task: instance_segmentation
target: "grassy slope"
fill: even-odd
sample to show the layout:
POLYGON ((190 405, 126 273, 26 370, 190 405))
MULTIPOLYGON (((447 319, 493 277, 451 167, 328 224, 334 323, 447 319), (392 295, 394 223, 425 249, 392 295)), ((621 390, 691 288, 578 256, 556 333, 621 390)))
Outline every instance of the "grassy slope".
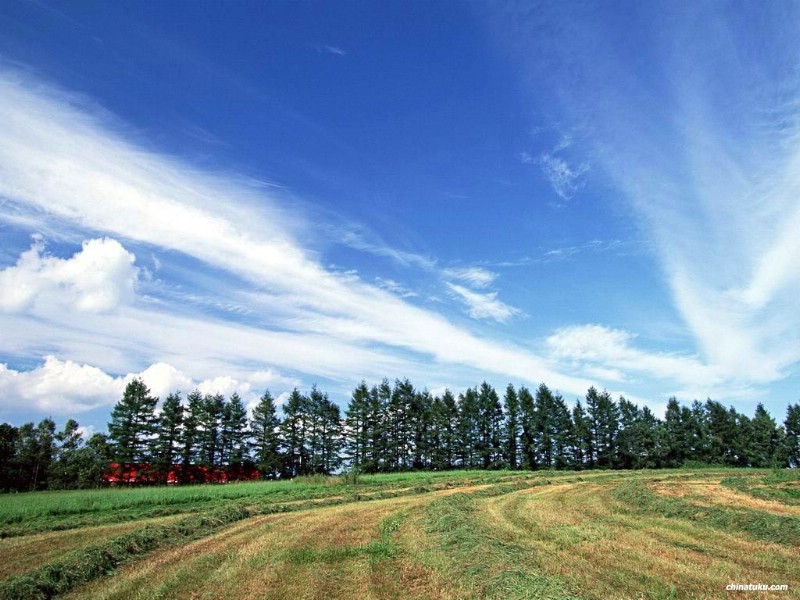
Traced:
MULTIPOLYGON (((555 473, 466 472, 405 474, 365 477, 355 487, 326 479, 213 487, 101 491, 87 497, 62 495, 69 509, 63 517, 73 524, 88 514, 112 524, 116 512, 131 510, 154 515, 163 507, 177 508, 179 513, 243 511, 228 522, 210 520, 183 536, 152 534, 140 548, 130 541, 114 547, 136 551, 121 555, 115 576, 95 578, 73 588, 72 597, 111 598, 566 598, 724 598, 727 583, 787 583, 791 592, 757 597, 792 597, 800 591, 796 564, 800 564, 800 518, 793 503, 755 497, 746 490, 758 489, 767 495, 776 476, 766 471, 687 471, 555 473)), ((142 528, 120 521, 114 526, 24 535, 0 541, 0 560, 13 554, 18 566, 7 567, 5 574, 25 572, 32 562, 25 559, 49 540, 53 547, 48 560, 84 560, 125 527, 134 540, 142 528), (79 540, 76 547, 95 541, 97 548, 76 558, 67 540, 79 540)), ((18 508, 6 497, 0 508, 0 522, 21 532, 35 532, 56 517, 58 494, 43 494, 36 507, 18 508)), ((155 526, 176 531, 176 522, 197 523, 197 517, 181 515, 155 526)), ((47 575, 40 570, 28 574, 27 581, 47 575)), ((9 582, 0 585, 8 598, 9 582)))

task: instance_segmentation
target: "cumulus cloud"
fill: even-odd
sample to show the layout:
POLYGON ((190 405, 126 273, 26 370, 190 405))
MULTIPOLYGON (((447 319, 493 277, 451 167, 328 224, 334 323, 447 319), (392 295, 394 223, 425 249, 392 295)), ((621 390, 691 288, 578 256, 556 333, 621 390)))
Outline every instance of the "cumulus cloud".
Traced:
POLYGON ((475 292, 457 284, 447 283, 449 289, 457 295, 462 302, 466 305, 468 314, 472 317, 478 319, 491 319, 500 322, 504 322, 516 315, 519 314, 519 310, 504 303, 497 299, 497 292, 475 292))
POLYGON ((112 405, 120 396, 126 384, 122 378, 115 378, 95 367, 84 364, 79 364, 69 360, 64 361, 48 355, 42 365, 28 371, 19 371, 8 368, 6 364, 0 363, 0 394, 4 399, 4 408, 19 407, 34 408, 40 412, 56 415, 71 415, 102 406, 112 405))
POLYGON ((109 311, 133 299, 138 270, 134 265, 135 257, 116 240, 108 238, 87 240, 83 244, 82 249, 69 258, 64 259, 46 255, 43 239, 36 237, 30 249, 21 254, 16 264, 0 271, 0 310, 15 312, 24 310, 39 302, 65 304, 79 311, 92 313, 109 311))
POLYGON ((281 393, 300 384, 296 379, 285 377, 273 370, 243 373, 240 379, 225 375, 197 381, 185 373, 166 363, 155 363, 140 372, 114 376, 95 366, 59 359, 53 356, 45 356, 43 363, 27 371, 17 371, 0 362, 0 395, 4 400, 1 409, 8 410, 24 408, 55 416, 75 416, 95 408, 113 406, 121 397, 126 385, 134 379, 141 378, 153 394, 162 400, 171 393, 181 392, 184 397, 195 388, 204 394, 222 394, 228 397, 236 391, 247 404, 254 404, 267 387, 275 387, 275 393, 281 393))
POLYGON ((184 390, 191 390, 194 386, 192 378, 177 369, 171 365, 161 362, 151 365, 138 374, 129 374, 124 378, 126 382, 137 377, 141 378, 150 390, 152 394, 163 399, 168 395, 174 392, 184 390))

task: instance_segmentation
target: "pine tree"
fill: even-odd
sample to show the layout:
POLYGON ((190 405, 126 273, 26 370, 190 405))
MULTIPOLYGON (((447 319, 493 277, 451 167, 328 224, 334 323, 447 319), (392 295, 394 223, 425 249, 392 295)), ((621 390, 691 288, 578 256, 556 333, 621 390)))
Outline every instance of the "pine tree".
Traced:
POLYGON ((199 464, 212 469, 219 463, 219 452, 222 447, 221 440, 221 428, 225 399, 222 394, 206 394, 203 398, 199 417, 200 445, 200 451, 199 464))
POLYGON ((343 443, 342 421, 339 407, 328 399, 327 394, 323 394, 323 398, 318 407, 319 413, 318 439, 319 457, 316 472, 330 475, 341 466, 341 458, 340 454, 343 443))
POLYGON ((390 460, 389 469, 396 471, 410 468, 412 461, 412 452, 413 437, 411 417, 411 413, 415 390, 409 379, 398 380, 394 384, 388 406, 387 425, 388 423, 387 440, 390 451, 390 460))
POLYGON ((353 472, 360 472, 367 469, 368 458, 370 443, 369 418, 370 408, 370 392, 366 382, 362 381, 353 392, 350 402, 346 411, 346 458, 353 472))
POLYGON ((590 457, 590 465, 601 467, 607 467, 611 466, 615 451, 615 446, 618 427, 618 411, 616 406, 607 391, 600 393, 592 386, 586 394, 587 413, 589 418, 589 429, 591 434, 590 457))
POLYGON ((553 440, 554 448, 554 462, 553 466, 557 469, 563 469, 571 467, 574 463, 574 428, 569 409, 561 394, 554 395, 554 401, 552 406, 553 414, 552 422, 554 426, 553 440))
POLYGON ((479 457, 477 453, 478 437, 478 424, 479 412, 478 393, 476 388, 468 388, 464 393, 459 395, 458 410, 458 449, 457 453, 459 464, 463 468, 474 468, 480 465, 479 457))
POLYGON ((534 436, 537 458, 537 465, 549 469, 553 467, 555 425, 554 420, 555 414, 554 407, 555 401, 552 393, 545 384, 541 384, 537 390, 535 398, 534 436))
POLYGON ((281 423, 281 438, 285 451, 286 462, 284 471, 287 476, 292 477, 306 473, 306 467, 308 459, 306 444, 306 425, 308 400, 296 387, 282 406, 284 417, 281 423))
POLYGON ((412 469, 428 469, 431 459, 431 438, 432 418, 431 412, 433 401, 428 390, 414 393, 409 413, 412 439, 412 469))
POLYGON ((369 415, 367 427, 370 433, 370 444, 368 449, 367 472, 375 472, 388 471, 390 462, 389 437, 389 422, 388 413, 392 392, 388 379, 383 379, 379 386, 375 386, 370 390, 369 415))
POLYGON ((682 465, 686 457, 686 453, 690 446, 691 431, 688 423, 685 422, 685 415, 675 397, 671 397, 668 401, 665 414, 666 452, 665 460, 668 467, 678 467, 682 465))
POLYGON ((249 445, 248 441, 250 434, 248 427, 247 411, 238 393, 234 392, 225 404, 223 409, 221 429, 222 434, 221 445, 223 450, 220 455, 222 464, 226 464, 234 468, 240 468, 249 458, 249 445))
POLYGON ((127 384, 122 398, 115 406, 111 414, 111 421, 108 427, 114 461, 120 463, 149 463, 149 448, 151 439, 155 432, 156 426, 155 410, 158 398, 150 395, 150 391, 141 379, 135 379, 127 384))
POLYGON ((785 433, 783 445, 783 452, 787 465, 791 467, 800 467, 800 403, 787 406, 787 412, 784 424, 784 429, 785 433))
POLYGON ((182 428, 184 417, 184 411, 179 393, 172 393, 163 401, 162 409, 157 422, 157 432, 153 447, 154 466, 163 480, 178 458, 181 450, 182 428))
POLYGON ((204 410, 203 397, 199 390, 195 390, 187 396, 187 406, 184 413, 184 420, 181 435, 181 448, 182 478, 184 482, 189 481, 189 472, 192 465, 198 464, 201 460, 202 432, 200 428, 204 410))
POLYGON ((640 468, 642 452, 640 430, 640 412, 637 406, 623 397, 621 397, 618 403, 620 415, 620 429, 618 437, 617 455, 615 461, 615 468, 626 469, 640 468))
POLYGON ((537 415, 534 397, 526 387, 522 386, 519 390, 518 395, 520 409, 522 434, 521 435, 521 448, 523 460, 523 468, 531 470, 535 469, 539 466, 538 461, 538 453, 536 436, 537 426, 537 415))
POLYGON ((513 470, 518 468, 518 457, 520 426, 519 421, 519 400, 513 384, 508 383, 504 399, 507 417, 506 426, 506 455, 509 468, 513 470))
POLYGON ((281 459, 279 453, 279 439, 278 432, 280 425, 276 412, 274 401, 268 389, 261 397, 259 402, 253 410, 253 414, 250 424, 256 465, 263 478, 275 478, 279 474, 281 466, 281 459))
POLYGON ((751 424, 750 455, 750 466, 757 467, 767 467, 774 466, 778 449, 778 429, 775 422, 761 403, 758 403, 751 424))
POLYGON ((505 437, 502 430, 503 422, 502 406, 495 389, 484 381, 481 385, 478 395, 478 423, 477 440, 478 444, 476 448, 483 469, 502 467, 502 444, 505 437))
POLYGON ((581 469, 586 467, 591 468, 594 466, 594 454, 592 442, 593 438, 592 434, 590 421, 580 401, 578 399, 572 411, 572 418, 574 430, 574 463, 576 469, 581 469))

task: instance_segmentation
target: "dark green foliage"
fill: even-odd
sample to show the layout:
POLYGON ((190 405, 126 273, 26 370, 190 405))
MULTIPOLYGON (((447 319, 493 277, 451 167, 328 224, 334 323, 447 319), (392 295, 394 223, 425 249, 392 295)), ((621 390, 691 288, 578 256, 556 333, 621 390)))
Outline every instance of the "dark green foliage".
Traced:
POLYGON ((222 422, 225 405, 225 397, 220 394, 206 394, 203 398, 199 415, 200 443, 199 464, 210 468, 222 463, 220 454, 224 449, 222 442, 222 422))
POLYGON ((55 424, 50 418, 41 420, 35 427, 33 423, 23 424, 17 431, 14 456, 10 463, 11 488, 20 491, 31 491, 41 489, 46 489, 50 468, 56 452, 55 437, 55 424))
POLYGON ((513 385, 509 383, 507 387, 504 399, 507 418, 506 423, 506 432, 505 449, 508 467, 515 470, 519 466, 518 457, 520 428, 519 419, 519 400, 517 394, 513 385))
POLYGON ((374 468, 368 457, 370 448, 371 435, 369 423, 370 403, 370 393, 366 383, 362 381, 353 392, 350 402, 346 411, 346 433, 345 458, 355 472, 374 472, 374 468))
POLYGON ((711 400, 686 407, 670 397, 664 422, 622 397, 615 403, 607 392, 589 388, 583 405, 579 399, 571 411, 563 397, 541 384, 534 395, 525 387, 507 386, 502 404, 496 390, 486 382, 461 394, 457 401, 448 389, 439 398, 415 388, 407 378, 369 388, 363 380, 355 389, 343 420, 338 406, 314 385, 307 396, 295 388, 283 406, 284 419, 279 421, 271 394, 266 391, 249 422, 241 397, 190 393, 184 408, 178 393, 167 396, 156 419, 157 401, 141 380, 132 380, 112 412, 109 437, 95 436, 84 446, 77 422, 69 420, 58 434, 52 419, 20 426, 0 425, 0 489, 21 491, 98 486, 109 462, 148 463, 163 483, 174 464, 182 463, 186 475, 196 465, 242 473, 239 468, 257 464, 263 478, 336 473, 345 464, 354 474, 415 470, 445 470, 454 468, 509 469, 657 468, 704 464, 763 467, 800 465, 800 405, 789 405, 783 426, 779 426, 759 403, 752 419, 711 400))
POLYGON ((153 444, 153 465, 162 476, 172 467, 179 455, 181 450, 182 429, 184 418, 184 412, 179 393, 174 393, 167 396, 163 403, 157 426, 157 435, 153 444))
POLYGON ((749 458, 748 465, 755 467, 766 467, 773 466, 779 446, 779 438, 778 429, 775 422, 760 402, 756 408, 754 417, 750 423, 749 458))
POLYGON ((295 388, 292 392, 282 408, 284 415, 281 425, 281 434, 285 455, 284 475, 292 477, 308 472, 307 466, 308 460, 306 448, 306 425, 309 400, 295 388))
POLYGON ((15 487, 15 475, 16 467, 15 463, 17 439, 19 432, 17 428, 7 423, 2 423, 0 426, 0 490, 8 492, 15 487))
POLYGON ((281 465, 279 450, 279 440, 278 436, 279 420, 277 416, 274 401, 268 389, 262 396, 253 411, 253 416, 250 422, 250 427, 256 466, 263 477, 274 478, 279 474, 281 465))
POLYGON ((577 469, 594 466, 592 437, 589 419, 580 401, 578 400, 572 410, 574 453, 574 465, 577 469))
POLYGON ((591 386, 586 395, 586 402, 591 440, 590 445, 590 465, 602 468, 611 467, 615 456, 615 442, 618 431, 618 408, 606 390, 599 394, 595 388, 591 386))
POLYGON ((146 463, 150 461, 149 450, 150 441, 156 430, 155 408, 159 399, 150 395, 150 391, 141 379, 134 379, 127 385, 122 398, 115 406, 111 414, 111 421, 109 425, 109 436, 114 461, 121 463, 146 463))
POLYGON ((523 468, 530 469, 535 469, 538 465, 538 455, 536 438, 537 424, 535 401, 529 390, 524 386, 520 388, 518 395, 521 415, 521 446, 523 462, 523 468))
POLYGON ((203 411, 203 397, 199 390, 195 390, 187 396, 187 402, 188 406, 185 408, 181 439, 181 462, 185 472, 192 465, 199 461, 200 457, 201 433, 200 427, 203 411))
POLYGON ((235 468, 242 466, 244 462, 249 460, 249 448, 248 439, 250 435, 248 428, 247 410, 238 394, 234 392, 223 406, 221 429, 220 456, 220 464, 227 465, 235 468))
POLYGON ((455 466, 458 449, 458 408, 455 399, 450 390, 445 390, 442 397, 435 397, 431 407, 431 433, 430 437, 431 467, 436 470, 449 470, 455 466))
POLYGON ((484 381, 481 385, 478 397, 477 444, 476 448, 480 461, 480 466, 485 469, 492 468, 501 468, 503 464, 503 443, 505 439, 503 432, 503 410, 498 394, 494 388, 484 381))
POLYGON ((785 435, 781 447, 781 452, 789 466, 796 467, 800 467, 800 403, 788 406, 784 426, 785 435))
POLYGON ((479 440, 478 433, 479 406, 477 388, 469 388, 459 396, 458 411, 458 446, 457 455, 458 465, 462 468, 474 468, 480 466, 477 445, 479 440))
POLYGON ((63 430, 54 436, 59 445, 55 454, 55 459, 52 463, 49 471, 48 484, 48 489, 68 489, 76 487, 78 483, 80 466, 78 461, 79 453, 83 440, 79 428, 78 422, 70 418, 65 425, 63 430))

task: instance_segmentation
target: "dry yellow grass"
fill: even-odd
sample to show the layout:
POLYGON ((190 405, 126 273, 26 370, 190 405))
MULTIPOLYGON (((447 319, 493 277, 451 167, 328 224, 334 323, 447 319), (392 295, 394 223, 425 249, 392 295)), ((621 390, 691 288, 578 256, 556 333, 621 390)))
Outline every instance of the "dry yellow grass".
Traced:
POLYGON ((776 501, 762 499, 723 486, 717 481, 689 480, 654 484, 650 487, 658 494, 673 497, 680 497, 700 506, 720 506, 734 508, 746 508, 780 515, 800 517, 800 506, 787 504, 776 501))
POLYGON ((506 532, 508 540, 529 549, 536 565, 545 573, 562 577, 580 597, 603 599, 613 597, 627 598, 668 596, 673 588, 676 597, 727 598, 726 585, 737 582, 763 582, 788 584, 796 589, 798 582, 797 568, 800 550, 734 535, 692 522, 660 517, 646 517, 628 512, 609 494, 614 484, 579 484, 545 489, 538 493, 517 493, 486 500, 484 513, 494 529, 506 532))
POLYGON ((91 598, 286 598, 293 599, 362 598, 452 598, 447 593, 448 584, 442 577, 430 569, 403 560, 400 556, 386 560, 372 560, 368 552, 357 551, 380 538, 380 522, 388 516, 419 508, 426 501, 419 497, 405 497, 360 504, 322 508, 292 513, 254 518, 233 526, 218 534, 182 547, 165 550, 123 568, 112 578, 76 590, 72 597, 91 598))
MULTIPOLYGON (((635 477, 657 493, 724 508, 740 506, 793 518, 797 512, 780 512, 774 503, 743 495, 718 485, 724 474, 655 473, 630 474, 596 473, 553 476, 549 484, 493 496, 502 490, 490 484, 468 484, 421 494, 251 518, 184 546, 162 549, 119 569, 116 574, 73 591, 72 598, 169 598, 348 599, 425 598, 451 600, 481 597, 490 589, 468 575, 473 571, 488 579, 509 583, 502 578, 510 572, 517 577, 507 589, 514 598, 555 597, 524 588, 528 581, 554 581, 553 587, 586 599, 637 598, 745 598, 757 596, 724 591, 729 583, 786 583, 790 593, 759 593, 758 599, 795 597, 799 589, 800 548, 751 539, 747 534, 721 530, 703 522, 641 513, 615 496, 616 486, 635 477), (473 494, 468 515, 474 522, 471 550, 465 555, 442 543, 441 534, 426 526, 432 502, 455 502, 454 493, 473 494)), ((492 597, 506 599, 504 586, 491 588, 492 597)))

